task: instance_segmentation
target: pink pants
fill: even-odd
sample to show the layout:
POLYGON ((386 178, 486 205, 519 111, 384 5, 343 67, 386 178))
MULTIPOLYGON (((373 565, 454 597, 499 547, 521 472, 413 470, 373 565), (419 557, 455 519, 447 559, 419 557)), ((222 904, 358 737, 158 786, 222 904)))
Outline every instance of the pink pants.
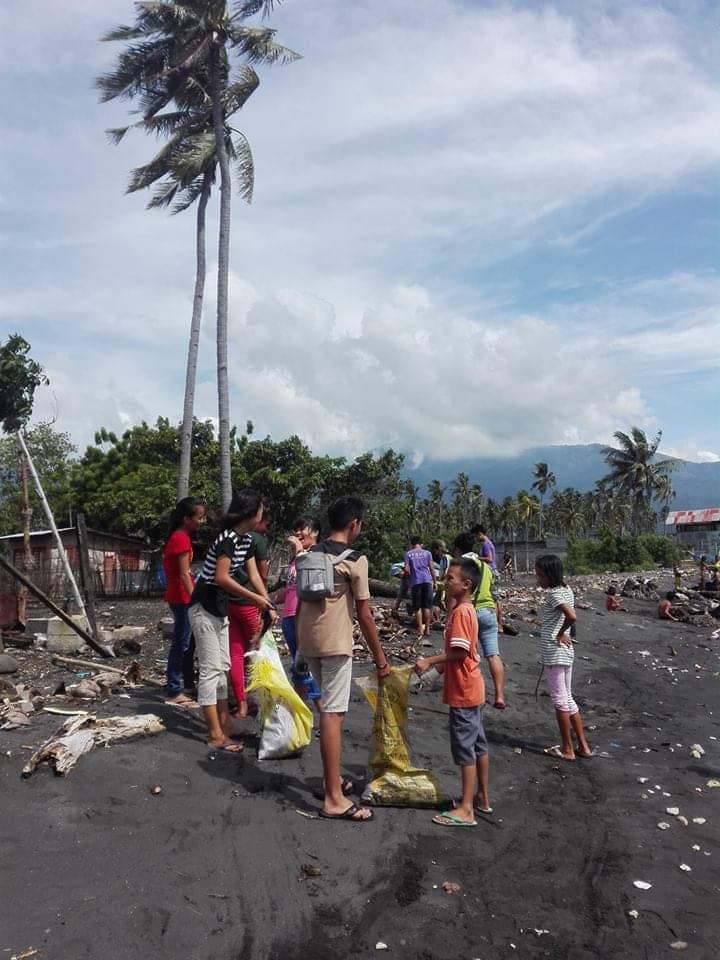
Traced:
POLYGON ((250 639, 260 631, 260 620, 259 609, 254 606, 231 603, 228 605, 229 629, 230 668, 229 674, 230 680, 237 702, 240 703, 246 701, 244 658, 250 647, 250 639))
POLYGON ((571 688, 572 676, 572 666, 559 666, 545 666, 544 671, 547 679, 548 689, 554 708, 558 711, 574 715, 580 711, 572 696, 571 688))

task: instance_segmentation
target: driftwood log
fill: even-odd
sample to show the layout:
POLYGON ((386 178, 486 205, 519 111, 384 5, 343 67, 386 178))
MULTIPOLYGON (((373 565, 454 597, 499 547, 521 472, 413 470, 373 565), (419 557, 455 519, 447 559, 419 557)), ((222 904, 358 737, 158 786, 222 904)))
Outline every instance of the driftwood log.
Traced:
POLYGON ((54 654, 51 659, 58 663, 89 668, 93 669, 101 673, 115 673, 130 681, 163 689, 167 683, 151 678, 145 678, 140 675, 139 664, 135 661, 128 667, 124 669, 107 665, 84 659, 68 657, 63 655, 54 654))
POLYGON ((371 596, 383 598, 395 599, 398 594, 398 585, 394 583, 371 578, 369 580, 369 587, 371 596))
POLYGON ((72 717, 65 721, 55 734, 39 747, 23 769, 23 777, 29 777, 41 762, 49 762, 57 775, 64 775, 75 765, 80 757, 97 746, 109 746, 112 742, 164 732, 165 728, 160 719, 153 714, 113 717, 98 719, 92 715, 72 717))

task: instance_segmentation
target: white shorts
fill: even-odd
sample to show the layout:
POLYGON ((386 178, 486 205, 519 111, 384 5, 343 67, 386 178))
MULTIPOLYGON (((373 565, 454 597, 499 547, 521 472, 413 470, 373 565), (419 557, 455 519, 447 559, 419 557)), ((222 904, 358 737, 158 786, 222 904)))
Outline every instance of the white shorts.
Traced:
POLYGON ((305 657, 310 670, 321 691, 320 710, 324 713, 332 713, 343 714, 347 712, 349 704, 352 680, 352 667, 353 659, 351 655, 333 655, 324 657, 305 657))

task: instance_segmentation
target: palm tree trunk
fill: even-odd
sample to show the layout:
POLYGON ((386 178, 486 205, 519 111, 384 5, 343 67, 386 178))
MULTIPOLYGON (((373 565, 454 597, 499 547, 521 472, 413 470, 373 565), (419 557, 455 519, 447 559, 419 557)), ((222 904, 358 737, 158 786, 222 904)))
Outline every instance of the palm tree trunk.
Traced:
POLYGON ((217 289, 217 326, 216 330, 217 350, 218 426, 221 507, 224 513, 229 507, 232 496, 228 370, 228 285, 231 215, 231 173, 225 138, 222 103, 221 58, 221 47, 218 42, 214 42, 211 49, 211 87, 213 122, 220 175, 220 202, 217 289))
POLYGON ((210 173, 205 173, 203 189, 198 202, 196 229, 196 273, 192 317, 188 349, 182 424, 181 431, 181 449, 177 496, 178 501, 189 495, 195 386, 206 274, 206 210, 210 195, 210 173))
POLYGON ((529 525, 530 524, 526 523, 525 528, 526 566, 526 573, 530 572, 529 571, 529 525))

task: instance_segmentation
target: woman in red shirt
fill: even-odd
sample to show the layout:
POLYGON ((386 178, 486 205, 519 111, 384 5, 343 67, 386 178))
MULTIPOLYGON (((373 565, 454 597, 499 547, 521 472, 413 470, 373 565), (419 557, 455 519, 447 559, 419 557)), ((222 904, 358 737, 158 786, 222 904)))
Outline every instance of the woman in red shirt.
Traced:
POLYGON ((170 521, 170 534, 163 549, 163 566, 167 584, 164 598, 171 608, 174 620, 173 640, 168 654, 167 671, 167 695, 169 701, 184 706, 194 704, 194 643, 191 632, 188 613, 194 583, 190 569, 193 554, 191 536, 205 523, 205 504, 199 499, 188 497, 178 501, 170 521))

